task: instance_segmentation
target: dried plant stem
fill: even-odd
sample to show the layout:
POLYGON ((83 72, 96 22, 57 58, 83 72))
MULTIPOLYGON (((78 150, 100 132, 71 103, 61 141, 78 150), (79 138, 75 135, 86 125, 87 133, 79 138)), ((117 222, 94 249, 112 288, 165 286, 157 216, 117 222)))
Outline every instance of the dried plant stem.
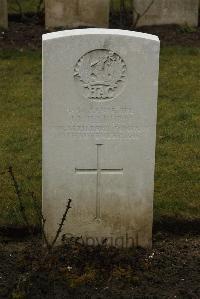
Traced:
POLYGON ((9 173, 11 177, 13 183, 14 189, 15 187, 15 192, 17 196, 20 208, 20 211, 23 219, 28 229, 30 230, 30 226, 28 220, 28 219, 25 212, 25 207, 24 207, 21 195, 21 192, 17 181, 14 174, 12 166, 10 166, 8 170, 9 173))
POLYGON ((72 200, 70 199, 68 199, 67 205, 63 215, 54 239, 53 239, 52 243, 49 243, 47 236, 45 232, 45 226, 46 220, 43 215, 39 207, 38 206, 36 198, 34 192, 31 192, 31 196, 33 201, 35 211, 36 211, 39 221, 43 220, 42 221, 42 233, 45 243, 47 247, 48 253, 52 252, 53 248, 59 237, 63 227, 65 221, 69 210, 71 208, 71 204, 72 200))
POLYGON ((58 229, 56 233, 56 235, 52 243, 51 244, 51 248, 52 250, 61 232, 65 221, 68 213, 71 207, 71 204, 72 200, 70 199, 68 199, 67 205, 64 213, 62 217, 61 222, 59 225, 58 229))
POLYGON ((152 6, 154 4, 155 0, 152 0, 147 7, 142 13, 139 13, 136 9, 134 5, 133 6, 133 11, 134 11, 136 15, 136 19, 133 25, 135 27, 136 27, 139 21, 149 10, 152 6))
POLYGON ((37 216, 40 222, 41 220, 42 222, 42 226, 41 228, 43 237, 46 245, 48 249, 49 250, 50 250, 50 246, 51 247, 48 241, 45 231, 45 226, 46 220, 43 215, 41 210, 37 203, 37 202, 34 192, 31 192, 31 197, 33 202, 34 208, 37 214, 37 216))
MULTIPOLYGON (((47 236, 45 232, 45 226, 46 220, 43 215, 41 210, 37 203, 37 201, 34 192, 30 192, 33 203, 35 211, 40 222, 41 220, 42 222, 42 233, 45 243, 46 244, 48 253, 52 252, 53 248, 59 237, 61 232, 68 213, 71 207, 71 204, 72 200, 68 199, 66 207, 60 223, 54 239, 53 239, 52 243, 49 243, 47 236)), ((23 219, 29 231, 32 233, 32 231, 29 224, 28 219, 25 212, 25 208, 23 204, 20 188, 18 183, 15 177, 14 172, 12 166, 10 166, 8 170, 9 173, 12 180, 19 203, 20 211, 23 219)))

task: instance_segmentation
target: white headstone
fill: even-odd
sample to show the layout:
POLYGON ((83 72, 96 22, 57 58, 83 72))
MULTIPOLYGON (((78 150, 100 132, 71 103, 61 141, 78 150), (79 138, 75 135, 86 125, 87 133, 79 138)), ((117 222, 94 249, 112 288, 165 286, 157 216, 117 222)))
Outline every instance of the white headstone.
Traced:
POLYGON ((7 4, 7 0, 0 0, 0 28, 7 29, 8 27, 8 17, 7 4))
POLYGON ((84 242, 91 244, 97 244, 106 239, 108 244, 116 246, 134 246, 139 245, 145 247, 151 246, 152 234, 155 150, 159 55, 159 39, 155 36, 134 32, 118 30, 96 29, 87 29, 57 32, 43 35, 43 210, 46 220, 46 231, 49 239, 53 239, 65 209, 66 197, 71 198, 73 207, 70 211, 63 232, 68 236, 82 236, 84 242))
MULTIPOLYGON (((199 0, 155 0, 152 4, 152 0, 133 0, 134 9, 143 16, 139 19, 137 26, 163 25, 175 24, 179 25, 198 26, 199 0), (145 11, 146 13, 143 15, 145 11)), ((133 17, 134 15, 134 23, 135 21, 136 15, 134 11, 133 17)))
POLYGON ((45 0, 45 18, 46 28, 49 29, 58 27, 75 28, 84 26, 87 27, 103 27, 107 28, 109 25, 109 4, 110 0, 51 0, 45 0))

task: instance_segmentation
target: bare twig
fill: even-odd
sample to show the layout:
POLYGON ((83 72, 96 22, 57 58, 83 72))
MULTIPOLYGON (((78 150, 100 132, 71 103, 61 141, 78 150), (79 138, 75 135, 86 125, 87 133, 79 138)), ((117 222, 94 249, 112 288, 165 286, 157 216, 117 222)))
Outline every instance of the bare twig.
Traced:
POLYGON ((21 192, 17 181, 14 174, 12 166, 10 166, 8 170, 9 173, 11 177, 13 183, 14 189, 15 187, 15 192, 17 196, 19 202, 20 210, 22 217, 28 229, 30 230, 30 226, 28 220, 28 219, 25 212, 25 207, 24 207, 21 195, 21 192))
POLYGON ((149 10, 155 1, 156 0, 152 0, 145 10, 144 11, 140 16, 142 18, 149 10))
POLYGON ((41 230, 42 228, 42 234, 46 245, 48 249, 49 250, 50 250, 50 246, 51 247, 49 243, 45 232, 45 227, 44 229, 46 221, 46 220, 43 215, 41 210, 37 203, 37 200, 35 196, 34 192, 30 192, 31 196, 33 202, 34 208, 37 214, 39 221, 42 221, 42 225, 41 230))
MULTIPOLYGON (((41 220, 42 222, 42 233, 47 249, 47 255, 52 252, 53 248, 59 237, 61 232, 68 213, 71 207, 71 204, 72 200, 68 199, 66 207, 54 239, 53 239, 52 243, 49 243, 47 236, 45 232, 45 227, 46 219, 45 219, 39 206, 38 205, 34 192, 30 192, 29 194, 30 194, 32 199, 35 211, 40 222, 41 220)), ((15 177, 14 172, 12 166, 10 166, 8 170, 9 173, 12 180, 15 191, 16 194, 19 202, 20 210, 22 217, 29 231, 32 233, 32 231, 30 227, 28 219, 25 212, 25 208, 23 204, 20 187, 15 177)))
POLYGON ((135 22, 134 22, 133 26, 136 27, 139 21, 149 10, 152 6, 154 4, 155 0, 152 0, 143 12, 141 13, 137 11, 134 5, 133 6, 133 11, 135 12, 136 16, 135 22))
POLYGON ((10 10, 14 12, 19 13, 19 9, 16 9, 13 5, 12 7, 11 5, 10 10))
POLYGON ((70 199, 68 199, 67 205, 64 213, 62 217, 61 222, 59 225, 58 229, 56 233, 56 235, 52 243, 51 244, 51 248, 52 250, 62 230, 64 223, 66 219, 66 217, 71 207, 70 205, 71 205, 72 200, 70 199))
POLYGON ((71 208, 71 204, 72 200, 70 199, 68 199, 67 205, 63 215, 54 239, 53 239, 52 243, 49 243, 47 236, 45 232, 45 226, 46 220, 44 217, 42 212, 37 203, 37 201, 34 192, 31 192, 31 196, 33 201, 34 207, 37 214, 39 220, 42 220, 42 234, 44 238, 45 243, 47 247, 48 253, 52 252, 54 246, 57 241, 58 237, 59 237, 63 227, 65 221, 69 210, 71 208))

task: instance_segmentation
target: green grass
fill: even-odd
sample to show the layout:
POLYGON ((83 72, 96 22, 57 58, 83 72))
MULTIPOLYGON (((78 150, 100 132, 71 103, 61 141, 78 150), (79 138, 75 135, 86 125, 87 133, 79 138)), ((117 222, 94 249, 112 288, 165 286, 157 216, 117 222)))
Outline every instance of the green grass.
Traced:
MULTIPOLYGON (((120 0, 113 0, 113 3, 114 9, 119 10, 120 10, 120 0)), ((130 8, 131 9, 133 2, 132 0, 125 0, 125 4, 126 8, 130 8)))
MULTIPOLYGON (((0 162, 1 172, 5 170, 10 165, 12 165, 16 174, 18 180, 22 183, 22 187, 24 191, 34 190, 37 194, 38 198, 41 198, 41 54, 38 52, 29 52, 21 53, 17 51, 5 52, 0 51, 0 72, 1 76, 0 83, 0 88, 1 92, 0 99, 0 112, 1 116, 0 125, 0 162)), ((6 173, 0 176, 0 209, 1 211, 0 224, 11 223, 21 223, 18 204, 11 185, 10 179, 6 173)), ((28 196, 25 199, 27 210, 31 217, 32 221, 35 221, 28 196)))
POLYGON ((200 50, 193 48, 166 48, 162 50, 161 55, 158 112, 157 139, 156 171, 155 182, 155 213, 156 217, 163 215, 189 217, 200 217, 200 126, 200 77, 199 73, 200 63, 200 50))
MULTIPOLYGON (((37 8, 37 7, 39 0, 19 0, 19 2, 21 5, 23 13, 32 12, 36 12, 37 8)), ((8 9, 9 13, 19 13, 19 8, 15 0, 8 0, 8 9)))
MULTIPOLYGON (((200 63, 200 50, 196 48, 172 47, 165 47, 161 52, 158 111, 157 142, 155 188, 155 218, 158 219, 163 216, 178 217, 186 219, 200 217, 199 183, 200 179, 200 114, 200 79, 199 75, 200 63)), ((0 110, 1 114, 0 125, 0 172, 4 172, 9 165, 13 166, 17 178, 25 195, 24 199, 27 211, 33 224, 36 220, 28 194, 29 190, 33 191, 37 194, 37 198, 41 201, 41 56, 40 51, 26 51, 22 52, 14 51, 0 51, 0 72, 1 76, 0 83, 0 110)), ((0 208, 1 212, 0 225, 22 223, 17 200, 8 173, 1 173, 0 180, 0 208)))

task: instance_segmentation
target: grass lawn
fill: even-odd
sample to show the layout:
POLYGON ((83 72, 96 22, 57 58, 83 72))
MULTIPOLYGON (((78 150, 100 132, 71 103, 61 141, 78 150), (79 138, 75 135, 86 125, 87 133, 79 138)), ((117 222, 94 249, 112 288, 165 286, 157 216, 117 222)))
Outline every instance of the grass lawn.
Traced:
MULTIPOLYGON (((9 165, 12 165, 19 181, 22 182, 22 188, 27 192, 34 190, 37 194, 38 198, 41 198, 41 56, 40 52, 29 52, 21 53, 17 51, 7 52, 0 52, 0 72, 1 76, 0 83, 0 111, 1 115, 0 122, 0 172, 4 171, 9 165)), ((10 224, 15 223, 19 224, 21 221, 16 197, 13 193, 13 188, 10 183, 10 180, 7 174, 1 174, 0 181, 0 208, 1 214, 0 221, 0 225, 8 223, 10 224)), ((27 195, 25 198, 26 206, 33 222, 34 218, 32 211, 30 202, 27 195)))
MULTIPOLYGON (((38 3, 39 3, 39 0, 19 0, 19 2, 21 5, 21 6, 23 13, 30 12, 36 12, 38 3)), ((8 0, 8 9, 9 13, 19 13, 19 6, 17 5, 16 0, 8 0)))
MULTIPOLYGON (((200 50, 196 48, 176 47, 166 47, 161 50, 160 73, 160 82, 158 108, 157 144, 156 161, 155 188, 155 219, 165 216, 178 217, 185 219, 200 217, 200 202, 199 198, 200 188, 200 150, 200 91, 199 87, 200 83, 200 50)), ((0 72, 1 76, 0 83, 0 110, 1 114, 0 123, 0 206, 1 215, 0 220, 0 225, 15 224, 23 224, 19 211, 19 207, 13 187, 6 169, 12 164, 16 176, 24 193, 24 199, 30 222, 35 223, 36 218, 28 192, 33 190, 41 203, 41 55, 40 51, 26 51, 22 52, 14 51, 0 51, 0 72)))

